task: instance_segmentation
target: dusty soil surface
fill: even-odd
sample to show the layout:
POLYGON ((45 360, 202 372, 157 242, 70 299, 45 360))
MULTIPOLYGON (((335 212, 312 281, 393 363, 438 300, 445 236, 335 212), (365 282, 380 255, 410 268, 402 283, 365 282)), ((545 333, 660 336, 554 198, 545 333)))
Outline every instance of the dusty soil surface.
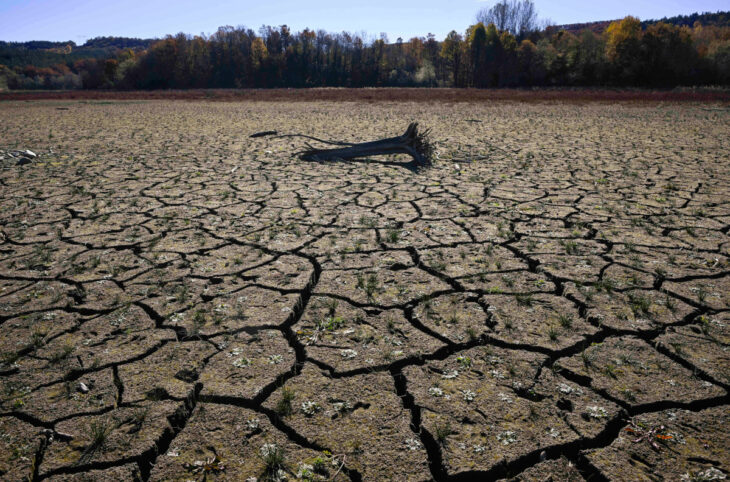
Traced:
POLYGON ((730 110, 719 104, 420 104, 416 103, 35 101, 2 103, 0 114, 0 362, 0 478, 7 480, 548 480, 721 480, 730 474, 730 110), (401 133, 412 119, 431 129, 438 156, 432 169, 414 171, 404 156, 313 164, 292 156, 312 140, 299 137, 247 137, 265 129, 356 143, 401 133), (10 149, 30 149, 39 156, 23 166, 6 156, 10 149))

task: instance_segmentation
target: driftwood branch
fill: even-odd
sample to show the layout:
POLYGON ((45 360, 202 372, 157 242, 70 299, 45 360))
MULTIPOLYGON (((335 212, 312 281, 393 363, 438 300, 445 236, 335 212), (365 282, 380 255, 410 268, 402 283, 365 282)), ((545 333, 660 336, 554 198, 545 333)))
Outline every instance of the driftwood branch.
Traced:
POLYGON ((249 137, 252 138, 264 137, 278 134, 278 132, 274 130, 269 130, 271 131, 264 131, 255 133, 250 135, 249 137))
POLYGON ((409 125, 405 133, 400 136, 370 142, 355 144, 346 147, 330 149, 318 149, 310 147, 301 154, 302 160, 321 161, 342 159, 347 160, 379 155, 396 154, 408 154, 413 158, 416 164, 423 167, 431 165, 431 159, 433 152, 433 147, 428 139, 429 130, 419 133, 418 124, 414 122, 409 125))
MULTIPOLYGON (((300 134, 282 134, 284 135, 279 135, 275 137, 276 139, 283 138, 296 137, 300 137, 313 140, 319 142, 332 145, 346 146, 350 146, 355 145, 352 143, 336 141, 330 141, 321 139, 311 136, 300 134)), ((309 144, 306 145, 309 146, 309 144)))
POLYGON ((274 136, 273 138, 277 139, 293 137, 301 137, 317 141, 322 143, 334 145, 345 146, 350 146, 354 143, 333 141, 329 141, 306 135, 300 134, 286 134, 278 135, 278 131, 271 130, 269 131, 264 131, 255 133, 250 135, 249 138, 256 138, 274 136))

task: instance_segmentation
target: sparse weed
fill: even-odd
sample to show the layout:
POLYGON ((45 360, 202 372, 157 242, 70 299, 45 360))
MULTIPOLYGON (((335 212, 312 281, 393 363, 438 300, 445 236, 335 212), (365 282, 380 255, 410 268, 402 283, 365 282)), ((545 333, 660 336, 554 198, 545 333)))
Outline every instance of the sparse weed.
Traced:
POLYGON ((283 387, 281 391, 281 397, 279 401, 276 406, 276 411, 279 415, 284 416, 288 416, 293 413, 292 402, 295 396, 294 391, 288 387, 283 387))
POLYGON ((533 299, 531 294, 519 294, 519 293, 515 295, 516 302, 517 300, 518 305, 523 306, 532 306, 533 302, 533 299))
POLYGON ((389 243, 393 244, 398 242, 400 238, 401 234, 401 230, 399 228, 393 227, 386 230, 386 241, 389 243))
POLYGON ((49 361, 52 364, 60 363, 62 361, 68 358, 75 349, 74 345, 67 341, 62 345, 61 349, 51 354, 49 361))
POLYGON ((558 321, 561 327, 565 329, 569 329, 571 328, 573 323, 573 319, 572 316, 564 314, 559 314, 558 317, 558 321))
POLYGON ((643 315, 649 315, 652 303, 650 299, 643 295, 635 293, 628 293, 630 304, 632 310, 636 316, 643 315))
POLYGON ((589 370, 593 368, 596 357, 595 353, 587 351, 589 350, 584 349, 580 354, 583 364, 586 370, 589 370))
POLYGON ((284 466, 285 460, 285 453, 283 448, 274 443, 267 443, 262 445, 259 451, 259 454, 263 461, 265 466, 265 472, 266 480, 278 480, 278 477, 274 479, 278 474, 276 473, 284 466))
POLYGON ((437 423, 434 428, 436 440, 440 443, 445 445, 447 437, 453 433, 450 423, 447 421, 442 423, 437 423))

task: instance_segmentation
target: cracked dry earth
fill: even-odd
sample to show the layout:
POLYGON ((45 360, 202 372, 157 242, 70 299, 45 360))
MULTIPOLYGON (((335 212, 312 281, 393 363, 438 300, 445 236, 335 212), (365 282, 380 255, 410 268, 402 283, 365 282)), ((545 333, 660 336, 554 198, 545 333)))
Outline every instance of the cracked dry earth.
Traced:
POLYGON ((730 473, 730 239, 729 110, 715 105, 382 104, 122 102, 11 102, 2 104, 1 147, 31 149, 40 156, 24 167, 2 161, 0 255, 0 471, 4 480, 493 480, 715 480, 730 473), (270 129, 356 143, 399 134, 412 119, 431 129, 440 155, 433 168, 416 173, 402 167, 405 157, 346 163, 311 164, 291 157, 306 141, 296 137, 247 138, 254 132, 270 129))

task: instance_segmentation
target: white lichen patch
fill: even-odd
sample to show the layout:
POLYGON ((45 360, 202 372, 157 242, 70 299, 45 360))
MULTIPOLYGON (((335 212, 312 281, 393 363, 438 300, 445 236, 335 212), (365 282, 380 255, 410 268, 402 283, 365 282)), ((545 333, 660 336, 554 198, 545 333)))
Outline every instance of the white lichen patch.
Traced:
POLYGON ((433 396, 434 397, 441 397, 445 394, 441 388, 437 387, 433 386, 435 387, 430 387, 428 390, 429 395, 433 396))
POLYGON ((496 438, 503 445, 509 445, 517 441, 517 434, 513 431, 505 431, 498 434, 496 438))
POLYGON ((251 360, 245 357, 235 359, 232 363, 233 365, 234 366, 238 368, 244 368, 249 366, 252 364, 251 360))
POLYGON ((347 401, 343 401, 345 402, 337 402, 333 403, 333 407, 336 412, 340 413, 344 413, 349 411, 353 409, 352 408, 351 404, 347 401))
POLYGON ((583 391, 579 388, 574 388, 569 385, 565 383, 560 383, 562 384, 558 385, 557 389, 560 393, 567 394, 575 393, 575 394, 579 395, 583 394, 583 391))
POLYGON ((301 409, 302 413, 309 417, 314 415, 318 412, 322 410, 321 406, 317 402, 311 401, 306 401, 301 403, 301 409))
POLYGON ((352 359, 356 357, 358 353, 354 350, 352 349, 342 349, 340 353, 343 359, 352 359))
POLYGON ((598 406, 589 406, 587 408, 586 415, 591 418, 598 419, 608 418, 608 413, 606 409, 602 407, 598 406))
POLYGON ((501 401, 505 403, 512 403, 512 398, 510 397, 506 394, 502 392, 500 392, 499 394, 498 392, 498 397, 500 400, 501 401))
POLYGON ((405 442, 407 449, 413 451, 420 450, 422 446, 421 442, 419 440, 412 438, 408 438, 405 442))

